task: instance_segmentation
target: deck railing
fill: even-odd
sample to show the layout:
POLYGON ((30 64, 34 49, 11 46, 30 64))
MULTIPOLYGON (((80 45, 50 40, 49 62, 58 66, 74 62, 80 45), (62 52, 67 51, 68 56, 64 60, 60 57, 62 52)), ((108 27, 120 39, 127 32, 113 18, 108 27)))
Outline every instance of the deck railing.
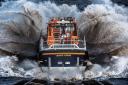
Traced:
MULTIPOLYGON (((62 41, 65 43, 60 43, 48 44, 48 42, 46 41, 42 41, 44 40, 40 41, 40 49, 77 49, 84 48, 85 50, 86 46, 86 42, 82 40, 73 40, 75 41, 72 40, 67 40, 69 41, 65 40, 67 41, 62 41), (75 42, 78 42, 77 45, 75 42), (75 43, 72 43, 70 42, 74 42, 75 43)), ((53 41, 56 42, 58 41, 53 41)), ((51 41, 52 41, 52 40, 51 39, 51 41)))

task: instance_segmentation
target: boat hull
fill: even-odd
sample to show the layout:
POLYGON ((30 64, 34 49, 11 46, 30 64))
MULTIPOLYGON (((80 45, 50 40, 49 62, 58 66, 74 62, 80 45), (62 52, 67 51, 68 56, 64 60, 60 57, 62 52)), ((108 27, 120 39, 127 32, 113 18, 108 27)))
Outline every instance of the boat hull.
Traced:
POLYGON ((44 50, 46 51, 41 51, 39 57, 40 65, 46 67, 44 66, 49 67, 47 66, 52 67, 67 67, 76 66, 80 66, 84 65, 84 62, 89 59, 88 56, 88 55, 87 51, 81 50, 62 50, 58 49, 60 50, 46 50, 48 51, 44 50))

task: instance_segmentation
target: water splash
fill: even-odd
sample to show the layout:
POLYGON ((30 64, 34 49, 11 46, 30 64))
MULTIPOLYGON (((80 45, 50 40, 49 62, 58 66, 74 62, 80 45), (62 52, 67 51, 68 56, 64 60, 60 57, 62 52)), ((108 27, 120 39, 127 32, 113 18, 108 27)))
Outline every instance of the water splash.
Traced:
MULTIPOLYGON (((39 26, 40 30, 41 28, 44 36, 46 33, 46 24, 50 18, 51 17, 67 17, 69 16, 76 17, 78 20, 81 15, 81 19, 79 21, 79 27, 81 38, 85 34, 86 39, 87 43, 92 44, 92 45, 91 49, 89 46, 89 51, 95 51, 95 53, 101 53, 114 51, 114 50, 122 47, 122 46, 126 47, 128 39, 127 38, 127 33, 128 31, 126 27, 127 27, 127 23, 128 19, 127 14, 127 8, 116 5, 112 6, 112 3, 108 1, 98 0, 92 5, 90 5, 86 8, 84 12, 79 12, 76 6, 75 5, 69 6, 65 4, 60 6, 57 6, 56 4, 49 2, 39 3, 35 3, 30 1, 24 0, 20 0, 18 1, 8 1, 4 3, 0 9, 0 14, 5 13, 11 12, 12 13, 22 13, 28 15, 31 19, 35 20, 36 26, 39 26), (31 16, 31 14, 37 14, 35 13, 39 13, 43 22, 40 22, 39 18, 31 16), (98 3, 96 2, 99 1, 100 4, 96 4, 98 3), (40 23, 41 25, 38 24, 40 23)), ((38 66, 38 64, 34 61, 28 60, 24 60, 24 61, 19 63, 20 59, 19 61, 15 56, 1 56, 0 59, 0 75, 3 76, 12 76, 25 77, 44 78, 48 78, 47 69, 43 68, 43 73, 41 70, 38 66)), ((85 78, 109 77, 114 77, 116 74, 118 77, 122 77, 122 74, 125 78, 127 71, 123 74, 124 71, 127 70, 128 62, 127 64, 128 60, 127 57, 121 56, 119 58, 111 58, 113 59, 109 62, 114 62, 111 65, 104 67, 95 63, 92 68, 84 72, 85 78)), ((56 78, 65 79, 70 79, 75 77, 78 79, 82 79, 82 72, 77 70, 73 71, 74 69, 75 68, 68 69, 60 68, 53 68, 50 77, 52 81, 56 78)), ((118 51, 117 57, 121 54, 123 54, 127 53, 127 49, 122 49, 118 51)))
POLYGON ((79 32, 82 39, 84 34, 86 39, 87 45, 87 49, 89 49, 90 53, 93 54, 93 53, 97 54, 102 53, 106 53, 113 52, 113 54, 118 53, 117 55, 127 55, 127 51, 128 37, 127 33, 128 31, 127 27, 128 27, 127 23, 128 21, 127 12, 127 8, 118 6, 117 5, 105 4, 92 4, 87 7, 83 13, 79 21, 79 32), (118 51, 120 52, 117 52, 118 51), (122 52, 124 53, 121 53, 122 52))
POLYGON ((128 66, 128 57, 126 56, 113 56, 110 63, 112 63, 110 65, 106 66, 102 66, 98 64, 94 64, 92 68, 86 71, 85 70, 84 76, 85 74, 85 78, 89 79, 94 78, 99 78, 99 77, 107 79, 105 78, 123 78, 127 77, 128 72, 127 74, 128 66))
MULTIPOLYGON (((128 58, 127 56, 128 50, 127 51, 128 37, 128 27, 127 22, 128 24, 128 16, 127 18, 128 11, 127 13, 128 8, 127 8, 123 6, 119 6, 115 4, 108 0, 102 4, 94 4, 87 6, 82 14, 81 18, 79 20, 79 27, 80 37, 81 39, 85 38, 82 36, 85 35, 86 40, 87 44, 87 48, 90 54, 94 54, 96 55, 104 53, 110 53, 112 57, 112 55, 116 55, 117 57, 117 59, 116 60, 113 56, 109 61, 109 65, 105 67, 101 66, 102 65, 94 64, 92 68, 92 69, 85 71, 85 78, 89 78, 104 77, 108 77, 106 78, 113 77, 120 77, 127 76, 128 58), (112 63, 113 62, 115 63, 112 63)), ((101 56, 104 57, 105 59, 105 56, 101 56)), ((106 57, 108 57, 107 55, 106 57)))
POLYGON ((65 4, 58 6, 56 4, 49 2, 40 3, 36 3, 29 1, 23 0, 20 0, 16 1, 8 1, 4 3, 3 4, 0 8, 0 21, 1 26, 0 30, 1 30, 0 36, 1 34, 0 49, 1 49, 5 51, 22 55, 27 56, 37 56, 38 44, 40 37, 41 31, 44 38, 47 32, 47 27, 46 27, 48 22, 51 17, 68 17, 70 16, 78 18, 80 14, 80 13, 75 5, 69 6, 65 4), (7 44, 9 45, 6 45, 7 44))
POLYGON ((23 69, 16 66, 16 62, 19 60, 14 56, 9 57, 11 56, 1 56, 0 59, 0 76, 6 76, 4 77, 12 76, 16 76, 23 77, 22 73, 23 74, 24 74, 24 70, 23 69))
POLYGON ((38 65, 37 62, 31 60, 27 60, 27 59, 19 63, 17 57, 13 56, 1 56, 0 59, 0 76, 9 77, 9 76, 13 76, 29 78, 45 79, 49 79, 53 81, 55 79, 63 80, 68 80, 75 79, 80 80, 84 78, 89 79, 102 77, 101 78, 119 78, 123 78, 127 77, 128 73, 127 74, 128 66, 128 58, 125 56, 114 56, 111 61, 112 62, 114 62, 111 65, 104 67, 100 65, 96 64, 94 64, 92 68, 83 72, 85 69, 85 67, 81 68, 83 67, 56 67, 48 69, 47 67, 41 69, 38 65))

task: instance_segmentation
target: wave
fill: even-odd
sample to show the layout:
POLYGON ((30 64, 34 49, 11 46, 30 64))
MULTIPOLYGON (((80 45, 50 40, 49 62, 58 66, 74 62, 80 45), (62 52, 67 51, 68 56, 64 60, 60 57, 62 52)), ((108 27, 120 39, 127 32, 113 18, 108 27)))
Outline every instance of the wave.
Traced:
POLYGON ((127 15, 128 13, 127 11, 128 9, 122 6, 119 6, 115 4, 110 4, 106 3, 108 4, 93 4, 88 6, 82 14, 81 18, 79 20, 79 28, 80 36, 83 40, 83 35, 85 36, 87 44, 87 48, 91 54, 109 53, 113 54, 114 55, 120 55, 124 56, 127 55, 128 51, 127 53, 128 36, 128 27, 127 22, 128 24, 128 19, 127 15))
MULTIPOLYGON (((110 64, 106 66, 103 66, 99 64, 95 64, 88 70, 84 70, 84 72, 78 69, 74 71, 74 68, 68 69, 63 68, 59 68, 59 70, 53 69, 51 70, 50 77, 52 81, 56 78, 66 79, 70 79, 75 77, 76 79, 89 78, 106 77, 104 78, 115 77, 126 77, 127 75, 127 68, 128 64, 127 53, 127 44, 128 38, 127 33, 128 35, 127 24, 128 19, 127 14, 127 8, 125 7, 114 4, 108 0, 97 0, 92 4, 86 7, 84 11, 80 12, 75 5, 68 6, 70 5, 64 4, 59 6, 54 3, 49 2, 45 2, 35 3, 30 1, 24 0, 20 0, 18 1, 8 1, 4 2, 0 8, 0 40, 1 38, 0 43, 1 55, 2 55, 4 51, 6 55, 7 53, 5 52, 10 52, 15 54, 19 54, 25 56, 33 56, 37 54, 38 46, 38 41, 40 37, 41 31, 43 36, 45 37, 46 33, 46 29, 47 23, 51 17, 76 17, 78 24, 80 38, 83 39, 85 34, 85 36, 87 44, 87 50, 88 50, 90 54, 94 54, 111 53, 113 55, 117 55, 112 57, 111 57, 109 61, 110 64)), ((43 68, 43 73, 39 66, 37 62, 31 60, 25 59, 23 61, 19 60, 16 56, 0 56, 0 76, 7 76, 5 77, 12 76, 25 77, 40 78, 40 79, 44 78, 48 78, 49 74, 47 69, 43 68)), ((106 56, 101 56, 104 57, 106 56)))

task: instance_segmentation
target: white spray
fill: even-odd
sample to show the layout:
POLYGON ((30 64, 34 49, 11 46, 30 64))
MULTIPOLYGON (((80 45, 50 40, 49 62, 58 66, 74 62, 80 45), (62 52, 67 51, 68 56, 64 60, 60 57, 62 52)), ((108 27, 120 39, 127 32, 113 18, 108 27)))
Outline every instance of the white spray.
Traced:
MULTIPOLYGON (((22 0, 18 1, 11 1, 5 2, 1 8, 0 7, 1 12, 7 11, 12 12, 21 12, 23 13, 28 10, 29 11, 38 11, 41 16, 43 20, 42 26, 43 36, 44 34, 45 36, 47 23, 51 16, 52 17, 64 17, 62 16, 69 17, 67 16, 76 17, 78 20, 81 15, 81 18, 79 22, 80 34, 81 35, 85 34, 86 36, 86 41, 89 43, 95 44, 99 43, 101 44, 105 42, 108 43, 109 47, 105 45, 105 47, 102 46, 98 47, 100 51, 99 53, 103 52, 112 51, 113 51, 113 49, 119 48, 122 46, 126 45, 127 39, 127 34, 128 30, 126 29, 127 25, 127 23, 126 25, 128 19, 126 15, 127 15, 127 8, 124 8, 116 5, 112 6, 111 7, 112 3, 108 1, 105 2, 102 0, 102 3, 98 4, 94 4, 87 7, 84 12, 79 12, 76 6, 75 5, 69 6, 65 4, 60 6, 58 6, 55 4, 50 2, 40 3, 37 4, 30 1, 22 0), (121 44, 119 43, 117 42, 121 42, 121 44), (115 45, 111 44, 114 43, 115 45), (115 44, 117 43, 118 45, 115 44)), ((25 60, 17 65, 18 59, 14 56, 1 56, 0 59, 0 75, 3 76, 11 76, 26 77, 43 78, 47 78, 48 76, 45 71, 47 70, 45 70, 42 72, 38 65, 35 61, 25 60)), ((122 73, 127 69, 128 60, 126 57, 120 56, 122 57, 116 58, 115 57, 110 61, 115 63, 110 66, 104 67, 103 67, 97 64, 96 64, 89 70, 84 72, 85 76, 83 77, 87 78, 106 77, 113 77, 113 75, 118 75, 122 73)), ((58 75, 57 69, 53 69, 51 73, 52 74, 51 78, 53 81, 55 77, 65 79, 65 78, 70 79, 76 77, 78 77, 75 79, 82 79, 81 75, 80 74, 72 70, 74 70, 74 68, 70 69, 62 69, 64 68, 58 69, 59 73, 58 75), (65 70, 65 72, 69 72, 70 73, 64 73, 63 70, 65 70), (66 76, 62 75, 66 74, 66 76)), ((96 0, 99 1, 101 0, 96 0)))

